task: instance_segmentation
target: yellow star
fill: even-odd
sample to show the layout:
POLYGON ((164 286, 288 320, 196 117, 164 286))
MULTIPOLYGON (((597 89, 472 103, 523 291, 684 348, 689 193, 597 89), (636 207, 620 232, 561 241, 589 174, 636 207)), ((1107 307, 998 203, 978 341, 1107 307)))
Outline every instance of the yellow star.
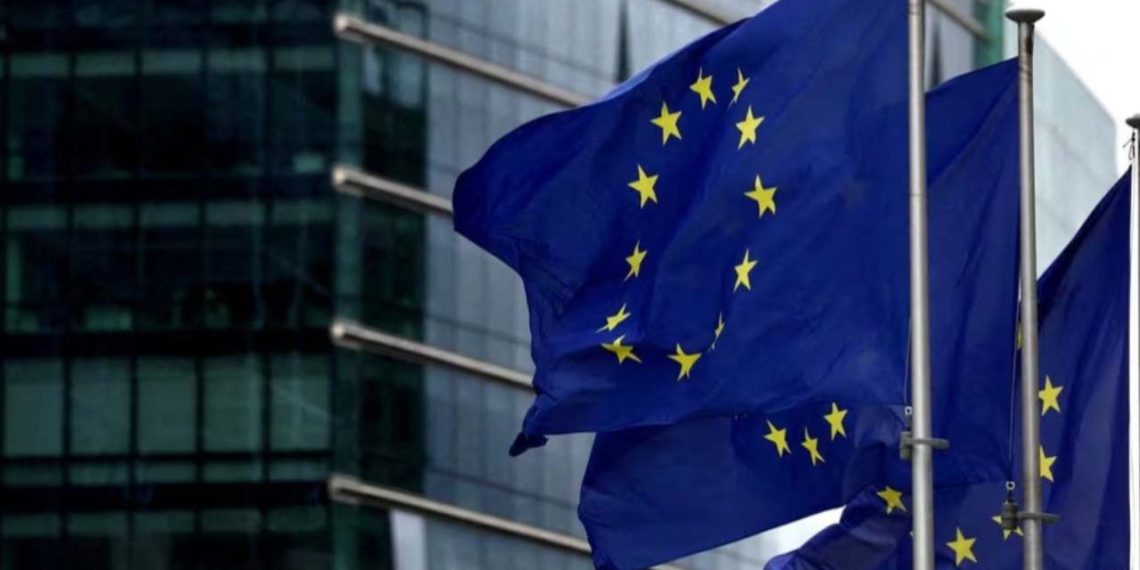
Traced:
POLYGON ((757 260, 750 260, 749 257, 750 250, 746 250, 746 253, 742 262, 734 267, 737 276, 734 287, 734 292, 743 286, 747 289, 751 290, 750 277, 750 273, 757 264, 757 260))
POLYGON ((831 412, 823 417, 831 427, 831 440, 834 441, 837 435, 841 435, 846 438, 845 428, 843 422, 849 410, 841 410, 834 401, 831 406, 831 412))
POLYGON ((606 318, 606 325, 600 328, 597 332, 612 331, 631 315, 630 313, 626 312, 627 305, 623 304, 617 313, 606 318))
POLYGON ((1057 459, 1057 456, 1050 457, 1046 455, 1043 449, 1043 445, 1039 449, 1039 459, 1040 473, 1041 477, 1052 482, 1055 480, 1052 472, 1052 467, 1057 459))
POLYGON ((623 364, 626 359, 634 360, 633 361, 641 364, 641 360, 634 354, 632 346, 622 344, 625 335, 618 337, 614 342, 609 344, 603 343, 601 346, 606 350, 614 353, 618 360, 619 364, 623 364))
POLYGON ((749 106, 744 120, 735 124, 741 134, 738 149, 742 149, 746 142, 756 143, 757 139, 757 130, 760 125, 764 121, 764 117, 754 117, 751 106, 749 106))
POLYGON ((759 212, 758 217, 762 217, 765 213, 769 211, 775 216, 776 210, 775 194, 778 189, 774 187, 772 188, 765 188, 758 174, 755 179, 753 190, 744 195, 757 202, 759 212))
POLYGON ((655 191, 655 185, 658 179, 658 175, 648 176, 640 165, 638 167, 638 180, 627 185, 640 195, 640 205, 642 209, 649 200, 657 204, 657 197, 655 191))
POLYGON ((956 528, 956 539, 946 544, 955 553, 955 565, 960 567, 964 560, 968 560, 972 562, 978 563, 973 553, 972 548, 977 539, 973 538, 966 538, 963 534, 960 528, 956 528))
POLYGON ((629 265, 630 269, 625 279, 627 280, 633 277, 639 276, 641 266, 648 252, 640 249, 640 242, 636 242, 634 250, 631 255, 625 258, 626 263, 629 265))
POLYGON ((671 113, 667 105, 663 102, 660 116, 652 120, 651 122, 662 129, 662 144, 665 145, 671 136, 679 140, 682 138, 678 123, 682 113, 678 111, 671 113))
POLYGON ((905 505, 902 500, 902 492, 896 490, 889 486, 888 486, 883 490, 878 492, 875 494, 885 502, 886 513, 889 515, 896 509, 906 513, 905 505))
POLYGON ((790 448, 787 442, 786 433, 786 429, 777 429, 775 425, 770 421, 766 421, 769 428, 769 433, 765 435, 765 439, 771 442, 775 445, 779 458, 786 454, 790 454, 790 448))
POLYGON ((1058 398, 1063 390, 1063 386, 1053 386, 1050 376, 1046 376, 1046 383, 1045 388, 1039 391, 1039 397, 1042 402, 1042 406, 1041 415, 1044 416, 1051 408, 1059 413, 1061 412, 1058 398))
POLYGON ((738 76, 737 83, 732 88, 734 95, 733 99, 730 104, 731 105, 736 103, 740 95, 749 83, 750 79, 744 77, 742 71, 738 68, 737 74, 738 76))
POLYGON ((676 353, 667 357, 681 365, 677 381, 680 381, 685 378, 689 378, 692 368, 701 356, 700 352, 692 354, 686 354, 683 350, 680 344, 676 344, 676 353))
POLYGON ((818 438, 812 438, 806 426, 804 430, 805 438, 801 445, 809 452, 812 465, 816 467, 817 463, 825 463, 824 459, 818 450, 818 438))
POLYGON ((708 102, 716 103, 716 99, 712 89, 712 84, 713 76, 703 76, 703 69, 699 69, 698 78, 689 88, 700 96, 702 110, 708 102))
POLYGON ((724 329, 725 324, 723 318, 723 313, 718 315, 718 323, 715 329, 714 334, 714 340, 709 350, 715 350, 716 344, 720 337, 724 329))
MULTIPOLYGON (((1010 535, 1015 533, 1019 536, 1024 536, 1019 525, 1014 531, 1005 530, 1004 528, 1002 529, 1003 535, 1003 540, 1007 540, 1010 535)), ((992 520, 1000 526, 1002 523, 1001 514, 992 516, 992 520)))

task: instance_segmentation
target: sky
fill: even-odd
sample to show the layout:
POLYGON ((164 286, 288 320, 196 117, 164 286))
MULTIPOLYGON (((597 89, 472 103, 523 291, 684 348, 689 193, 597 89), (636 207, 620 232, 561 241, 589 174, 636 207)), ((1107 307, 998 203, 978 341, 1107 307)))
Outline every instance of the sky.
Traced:
MULTIPOLYGON (((1140 112, 1140 13, 1140 0, 1033 0, 1019 3, 1024 6, 1043 8, 1047 15, 1037 26, 1038 33, 1055 48, 1108 110, 1118 124, 1118 137, 1122 146, 1128 135, 1124 119, 1140 112)), ((1122 167, 1127 157, 1121 151, 1119 159, 1122 167)))

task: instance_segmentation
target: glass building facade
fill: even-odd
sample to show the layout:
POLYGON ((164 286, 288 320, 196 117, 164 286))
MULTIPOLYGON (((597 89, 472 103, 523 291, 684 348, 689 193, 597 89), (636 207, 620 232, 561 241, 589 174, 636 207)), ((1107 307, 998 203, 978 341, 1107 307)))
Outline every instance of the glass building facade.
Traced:
MULTIPOLYGON (((1044 37, 1036 41, 1034 55, 1035 98, 1036 206, 1036 225, 1038 233, 1037 264, 1039 272, 1044 272, 1075 234, 1096 205, 1122 174, 1117 168, 1117 160, 1124 152, 1121 140, 1117 140, 1117 125, 1108 111, 1044 37)), ((1006 33, 1006 51, 1012 56, 1017 53, 1016 31, 1011 24, 1006 33)))
MULTIPOLYGON (((440 518, 335 503, 325 490, 330 473, 341 473, 444 503, 581 538, 574 509, 591 439, 581 436, 557 438, 542 450, 511 460, 505 454, 531 397, 530 393, 440 366, 336 348, 329 342, 329 321, 338 316, 417 342, 518 371, 531 370, 527 314, 520 283, 509 270, 454 234, 449 219, 332 192, 328 172, 339 163, 446 198, 456 177, 499 136, 559 105, 408 52, 338 40, 330 24, 337 13, 353 15, 591 97, 717 25, 667 0, 10 0, 0 7, 0 185, 0 297, 0 569, 563 569, 590 568, 587 558, 440 518)), ((932 81, 971 68, 987 44, 952 19, 931 11, 932 81)), ((760 537, 678 562, 687 569, 757 569, 774 550, 770 538, 760 537)), ((762 8, 758 0, 708 0, 710 8, 742 14, 762 8)), ((972 0, 946 0, 968 15, 976 15, 972 0)))

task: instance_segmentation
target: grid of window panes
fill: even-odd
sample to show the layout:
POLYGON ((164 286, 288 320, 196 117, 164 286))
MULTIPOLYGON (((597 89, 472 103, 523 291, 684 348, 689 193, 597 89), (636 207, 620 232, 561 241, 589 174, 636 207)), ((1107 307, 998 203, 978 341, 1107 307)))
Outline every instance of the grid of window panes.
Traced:
POLYGON ((328 33, 331 2, 267 2, 21 1, 4 2, 0 40, 4 45, 0 98, 0 184, 2 366, 0 370, 0 568, 287 568, 330 567, 332 511, 323 495, 323 481, 332 466, 332 359, 325 328, 333 310, 335 204, 327 188, 327 171, 336 153, 337 42, 328 33))
MULTIPOLYGON (((544 449, 513 460, 505 456, 531 394, 438 368, 332 349, 326 327, 334 314, 515 369, 530 370, 528 318, 521 284, 505 267, 454 234, 448 221, 336 195, 329 188, 328 170, 339 161, 446 196, 458 174, 501 134, 557 106, 406 53, 339 42, 331 32, 332 15, 344 10, 588 95, 598 94, 714 26, 662 0, 13 0, 0 5, 0 240, 0 506, 0 568, 583 568, 588 561, 438 521, 329 504, 323 482, 333 470, 546 529, 582 536, 575 514, 578 485, 589 451, 589 437, 559 437, 544 449)), ((746 541, 683 561, 687 568, 757 568, 765 553, 746 541)), ((724 8, 757 9, 757 0, 717 0, 724 8)))

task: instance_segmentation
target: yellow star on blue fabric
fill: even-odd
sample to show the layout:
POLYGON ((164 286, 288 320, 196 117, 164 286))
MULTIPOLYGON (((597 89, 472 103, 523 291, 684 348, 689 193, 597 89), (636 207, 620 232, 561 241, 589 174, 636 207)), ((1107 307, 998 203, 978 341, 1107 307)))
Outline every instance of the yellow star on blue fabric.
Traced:
POLYGON ((746 116, 743 121, 736 123, 736 128, 741 132, 738 149, 742 149, 746 143, 750 143, 755 144, 757 140, 757 129, 764 122, 764 117, 755 117, 751 106, 749 106, 746 113, 746 116))
POLYGON ((906 513, 905 505, 902 500, 902 492, 896 490, 889 486, 875 494, 885 502, 886 514, 890 514, 896 509, 906 513))
POLYGON ((710 350, 715 350, 716 344, 724 330, 725 324, 723 317, 723 313, 718 314, 718 323, 714 331, 714 340, 711 345, 710 350))
POLYGON ((841 410, 834 401, 831 405, 831 411, 824 416, 831 429, 831 440, 834 441, 838 435, 846 437, 845 427, 843 422, 849 410, 841 410))
POLYGON ((641 266, 648 252, 640 249, 640 242, 638 241, 635 245, 634 251, 625 260, 629 267, 629 271, 625 279, 627 280, 633 277, 639 276, 641 266))
POLYGON ((642 361, 634 354, 632 345, 623 345, 622 342, 625 337, 624 335, 619 337, 611 343, 603 343, 602 347, 615 355, 619 363, 622 364, 628 359, 638 363, 642 361))
POLYGON ((662 102, 661 114, 650 122, 662 129, 662 145, 665 145, 669 140, 671 136, 679 140, 682 138, 678 123, 682 111, 670 112, 666 103, 662 102))
POLYGON ((779 429, 770 421, 766 421, 770 432, 764 438, 774 444, 779 458, 786 454, 790 454, 791 450, 787 442, 787 438, 786 429, 779 429))
POLYGON ((961 567, 962 562, 968 560, 975 563, 978 562, 972 550, 977 538, 966 538, 963 534, 960 528, 956 528, 956 539, 946 544, 953 552, 955 556, 955 566, 961 567))
POLYGON ((1051 379, 1047 374, 1045 387, 1039 391, 1039 397, 1042 402, 1041 415, 1043 416, 1050 410, 1054 410, 1061 414, 1061 409, 1059 403, 1059 397, 1064 388, 1063 386, 1053 386, 1051 379))
POLYGON ((700 353, 689 354, 685 353, 680 344, 676 344, 676 353, 667 357, 678 363, 680 368, 679 374, 677 380, 681 381, 682 379, 689 378, 693 367, 701 357, 700 353))
POLYGON ((640 207, 644 208, 647 202, 651 201, 657 204, 657 196, 655 192, 655 185, 658 179, 658 175, 649 176, 639 164, 638 167, 638 179, 628 184, 628 186, 640 195, 640 207))
POLYGON ((735 266, 736 279, 733 291, 737 290, 742 286, 746 289, 751 290, 750 274, 757 264, 757 261, 749 259, 750 250, 746 250, 744 258, 740 264, 735 266))
POLYGON ((741 94, 748 84, 750 79, 746 78, 740 69, 738 67, 737 73, 738 77, 737 82, 732 88, 734 96, 730 104, 730 106, 738 101, 741 94))
POLYGON ((804 429, 805 436, 804 441, 800 444, 809 452, 811 462, 814 468, 818 463, 825 463, 824 459, 818 450, 819 438, 812 438, 806 426, 804 429))
POLYGON ((1054 476, 1052 470, 1053 464, 1057 461, 1057 456, 1047 456, 1044 451, 1043 446, 1039 446, 1039 469, 1041 477, 1052 482, 1054 481, 1054 476))
POLYGON ((703 68, 698 71, 698 79, 689 88, 700 96, 702 110, 705 109, 708 102, 717 103, 715 96, 712 90, 712 84, 713 78, 711 75, 707 76, 703 76, 703 68))
POLYGON ((626 311, 627 305, 623 304, 615 315, 606 317, 606 325, 600 328, 597 332, 612 331, 631 315, 631 314, 626 311))
POLYGON ((775 195, 778 189, 774 187, 770 188, 765 188, 759 175, 756 175, 753 190, 745 193, 745 196, 757 202, 758 208, 758 217, 762 217, 767 212, 771 212, 774 216, 776 213, 776 208, 775 195))

